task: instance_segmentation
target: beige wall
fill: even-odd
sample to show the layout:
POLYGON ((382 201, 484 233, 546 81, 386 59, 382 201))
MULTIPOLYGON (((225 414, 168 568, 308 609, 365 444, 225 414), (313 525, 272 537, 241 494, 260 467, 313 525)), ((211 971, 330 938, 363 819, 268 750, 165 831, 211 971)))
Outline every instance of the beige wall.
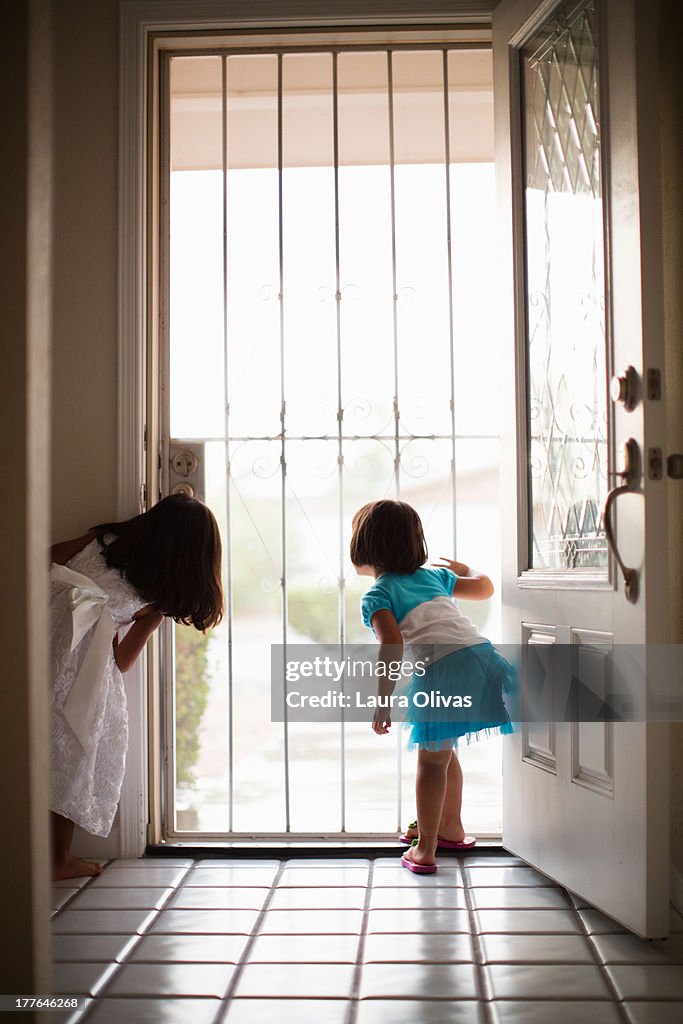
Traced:
POLYGON ((55 72, 54 77, 55 128, 54 169, 55 224, 54 231, 53 415, 52 428, 52 540, 76 537, 94 523, 116 515, 117 401, 117 336, 118 0, 61 0, 54 9, 55 72))
MULTIPOLYGON (((0 873, 5 882, 2 912, 3 941, 0 962, 0 993, 50 993, 49 922, 47 663, 47 585, 45 552, 48 532, 49 357, 50 311, 50 91, 50 0, 33 0, 3 9, 4 29, 10 42, 0 63, 0 117, 3 151, 3 183, 0 192, 1 247, 0 252, 0 300, 2 311, 2 401, 0 405, 0 434, 4 441, 0 527, 2 570, 5 584, 0 590, 0 642, 3 684, 0 690, 0 777, 2 781, 3 836, 0 845, 0 873)), ((39 1015, 27 1013, 27 1021, 39 1015)))

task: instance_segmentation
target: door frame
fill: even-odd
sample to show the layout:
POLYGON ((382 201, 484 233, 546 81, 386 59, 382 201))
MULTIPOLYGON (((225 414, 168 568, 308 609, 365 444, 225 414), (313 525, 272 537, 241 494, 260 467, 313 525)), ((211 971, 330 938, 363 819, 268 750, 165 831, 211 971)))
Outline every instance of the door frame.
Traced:
MULTIPOLYGON (((119 105, 118 333, 118 449, 117 482, 118 514, 122 519, 145 508, 152 495, 159 495, 159 417, 157 386, 159 371, 158 321, 159 195, 158 101, 160 44, 176 39, 187 45, 188 33, 210 33, 208 43, 240 34, 270 45, 276 32, 365 30, 369 42, 375 28, 386 38, 387 30, 429 29, 432 38, 443 39, 455 28, 461 36, 471 30, 473 39, 490 41, 491 16, 496 0, 391 0, 387 2, 301 0, 296 6, 283 0, 164 0, 122 0, 120 20, 119 105)), ((163 711, 160 698, 161 646, 156 636, 126 679, 129 714, 129 751, 119 808, 119 856, 141 856, 146 844, 164 841, 161 794, 165 776, 161 744, 163 711)), ((195 45, 208 42, 194 37, 195 45)))

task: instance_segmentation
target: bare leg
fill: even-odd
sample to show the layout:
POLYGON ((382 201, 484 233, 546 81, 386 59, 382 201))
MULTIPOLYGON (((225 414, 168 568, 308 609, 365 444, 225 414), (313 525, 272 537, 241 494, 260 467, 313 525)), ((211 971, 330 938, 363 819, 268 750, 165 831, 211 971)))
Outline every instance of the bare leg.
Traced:
POLYGON ((73 857, 71 851, 74 829, 74 822, 51 811, 50 817, 52 844, 53 866, 52 880, 58 880, 67 878, 99 875, 102 870, 102 866, 95 862, 73 857))
MULTIPOLYGON (((447 778, 446 791, 441 818, 439 825, 439 837, 454 842, 461 842, 465 834, 461 819, 461 815, 463 780, 462 770, 456 752, 452 749, 447 771, 447 778)), ((412 839, 418 837, 418 828, 407 828, 405 835, 412 839)))
POLYGON ((454 842, 461 842, 465 834, 461 819, 463 783, 463 775, 461 766, 455 750, 452 750, 450 759, 448 763, 446 790, 439 827, 439 837, 454 842))
POLYGON ((432 751, 420 749, 418 753, 418 761, 416 783, 416 797, 419 833, 418 844, 406 851, 405 857, 419 864, 433 864, 435 860, 439 829, 447 783, 447 773, 452 750, 432 751))

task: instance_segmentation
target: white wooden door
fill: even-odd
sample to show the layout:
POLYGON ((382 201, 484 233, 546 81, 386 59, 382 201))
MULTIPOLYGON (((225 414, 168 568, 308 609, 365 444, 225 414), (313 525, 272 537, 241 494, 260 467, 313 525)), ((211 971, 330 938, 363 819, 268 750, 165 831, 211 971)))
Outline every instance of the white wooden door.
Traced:
MULTIPOLYGON (((663 371, 656 56, 657 4, 635 0, 504 0, 494 13, 494 83, 500 227, 500 327, 509 339, 506 394, 507 426, 503 451, 504 491, 508 496, 503 578, 505 641, 521 644, 522 659, 539 654, 546 662, 562 650, 597 679, 625 644, 637 644, 642 655, 654 644, 667 642, 666 474, 655 480, 648 463, 652 448, 665 449, 664 399, 657 394, 657 370, 663 371), (637 463, 631 490, 615 499, 611 517, 622 562, 634 571, 635 590, 628 596, 623 574, 605 539, 603 511, 608 490, 618 484, 622 444, 632 437, 637 463), (609 379, 633 366, 634 401, 625 403, 610 394, 609 379)), ((643 722, 523 722, 505 744, 503 845, 642 936, 666 935, 669 921, 668 725, 643 722)))

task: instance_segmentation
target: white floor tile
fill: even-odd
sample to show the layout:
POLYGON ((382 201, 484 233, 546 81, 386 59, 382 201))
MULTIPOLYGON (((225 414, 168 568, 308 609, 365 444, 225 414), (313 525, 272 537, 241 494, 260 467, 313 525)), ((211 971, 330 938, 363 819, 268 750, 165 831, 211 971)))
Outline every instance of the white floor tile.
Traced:
POLYGON ((582 935, 561 935, 485 934, 480 939, 484 962, 493 963, 585 963, 594 964, 594 958, 588 942, 582 935))
POLYGON ((531 867, 516 866, 512 867, 492 867, 466 867, 465 878, 468 885, 473 886, 495 887, 506 886, 556 886, 555 882, 531 867))
POLYGON ((519 887, 507 886, 509 887, 476 887, 471 890, 473 905, 476 909, 495 909, 500 908, 521 909, 545 908, 570 909, 572 905, 562 889, 541 886, 519 887))
POLYGON ((464 890, 453 887, 428 887, 412 886, 410 887, 389 887, 373 888, 371 897, 370 908, 375 909, 454 908, 466 909, 467 905, 465 899, 464 890))
POLYGON ((94 1007, 88 1014, 86 1019, 91 1024, 149 1024, 213 1024, 221 1005, 220 1000, 208 998, 200 999, 185 999, 155 998, 137 999, 106 998, 96 1001, 94 1007))
POLYGON ((123 965, 118 971, 107 991, 107 996, 170 997, 208 997, 223 998, 228 988, 235 969, 234 965, 207 963, 136 963, 123 965))
POLYGON ((593 942, 598 952, 601 962, 607 964, 657 963, 664 964, 683 964, 683 936, 674 936, 662 941, 648 941, 631 934, 604 935, 596 934, 593 938, 593 942))
POLYGON ((131 867, 132 868, 169 868, 190 867, 196 862, 191 858, 179 858, 144 856, 140 858, 118 858, 112 861, 111 865, 117 868, 131 867))
POLYGON ((53 911, 58 911, 80 891, 79 888, 74 888, 60 887, 52 889, 51 898, 52 896, 51 905, 53 911))
POLYGON ((529 866, 521 858, 510 855, 478 855, 476 853, 465 855, 462 859, 463 867, 500 867, 529 866))
POLYGON ((408 1024, 412 1021, 422 1024, 484 1024, 485 1018, 483 1004, 470 1000, 456 1003, 445 1000, 438 1001, 390 999, 368 999, 360 1002, 356 1020, 357 1024, 408 1024))
POLYGON ((355 963, 357 959, 359 940, 358 935, 259 935, 252 946, 248 958, 250 963, 355 963))
POLYGON ((271 890, 267 888, 247 887, 194 887, 182 886, 175 894, 168 905, 168 909, 251 909, 260 910, 271 890))
POLYGON ((269 905, 269 910, 326 908, 335 909, 363 909, 367 891, 366 887, 352 887, 326 887, 308 888, 296 887, 276 889, 269 905))
POLYGON ((280 867, 281 861, 276 859, 244 858, 230 856, 221 858, 203 858, 193 861, 198 868, 215 868, 220 869, 229 868, 250 870, 255 869, 276 871, 280 867))
POLYGON ((623 1006, 630 1024, 679 1024, 683 1018, 683 1002, 678 1001, 672 1002, 658 1001, 656 1002, 625 1002, 623 1006))
POLYGON ((381 909, 371 910, 368 915, 368 933, 394 932, 411 933, 429 932, 434 933, 468 933, 470 929, 467 910, 457 909, 424 909, 381 909))
POLYGON ((570 911, 546 909, 533 909, 529 910, 519 909, 478 910, 475 915, 478 931, 485 933, 530 933, 534 934, 557 933, 576 933, 580 931, 575 914, 570 911))
POLYGON ((473 952, 470 936, 465 934, 423 934, 377 933, 367 935, 365 943, 363 959, 365 963, 391 963, 395 962, 412 963, 452 963, 473 961, 473 952))
POLYGON ((276 869, 269 867, 256 867, 252 868, 240 867, 224 867, 197 867, 189 873, 183 884, 190 887, 200 887, 204 886, 213 887, 233 886, 240 887, 270 887, 276 875, 276 869))
POLYGON ((362 922, 362 910, 311 910, 269 910, 265 913, 259 934, 359 934, 362 922))
POLYGON ((238 980, 235 995, 241 997, 300 998, 306 997, 315 998, 346 999, 350 997, 355 968, 351 965, 343 964, 302 964, 298 963, 276 964, 249 964, 244 967, 238 980))
POLYGON ((120 910, 143 909, 158 909, 174 890, 169 887, 137 887, 95 888, 90 886, 76 896, 70 905, 70 909, 77 910, 120 910))
POLYGON ((53 921, 52 928, 54 934, 130 934, 143 932, 154 919, 156 912, 147 910, 115 910, 99 911, 87 910, 79 911, 67 909, 61 912, 53 921))
POLYGON ((366 870, 369 868, 370 863, 369 859, 357 858, 295 858, 284 861, 285 870, 292 868, 295 869, 308 869, 316 867, 327 868, 340 868, 345 869, 360 868, 366 870))
POLYGON ((92 881, 92 887, 129 887, 133 886, 150 887, 168 887, 178 885, 187 873, 187 868, 163 867, 120 868, 107 866, 101 874, 92 881))
POLYGON ((196 934, 159 934, 144 936, 130 955, 130 962, 150 961, 155 962, 181 962, 238 963, 249 939, 246 935, 196 934))
POLYGON ((456 1000, 477 998, 477 989, 475 968, 468 964, 417 964, 394 963, 390 964, 368 964, 363 967, 361 976, 360 999, 380 998, 427 999, 443 999, 456 1000))
POLYGON ((493 1020, 496 1024, 621 1024, 621 1018, 616 1004, 605 1001, 600 1002, 594 1001, 539 1001, 502 1001, 491 1004, 493 1020))
POLYGON ((322 999, 278 999, 236 998, 229 1002, 225 1016, 221 1017, 219 1024, 275 1024, 345 1024, 348 1008, 348 1000, 322 999))
POLYGON ((76 962, 86 962, 90 961, 103 962, 119 961, 126 954, 133 943, 138 940, 137 934, 132 937, 127 935, 67 934, 54 934, 52 940, 52 953, 53 961, 76 962))
POLYGON ((683 1000, 683 965, 639 965, 629 964, 628 966, 610 965, 605 968, 614 983, 621 1000, 683 1000))
POLYGON ((610 999, 611 995, 599 967, 585 965, 496 964, 485 967, 486 976, 491 998, 498 1000, 511 999, 515 1000, 552 999, 568 1000, 579 997, 586 1000, 610 999))
POLYGON ((278 882, 278 886, 285 887, 297 886, 316 887, 328 886, 337 887, 347 886, 360 887, 367 885, 369 872, 367 868, 359 867, 352 868, 342 867, 328 868, 311 868, 307 871, 300 868, 289 868, 284 870, 278 882))
POLYGON ((258 918, 258 910, 221 910, 205 909, 201 910, 183 909, 181 910, 165 910, 160 912, 150 931, 154 934, 163 933, 179 934, 188 933, 221 934, 250 934, 258 918))
POLYGON ((626 929, 621 925, 598 910, 592 909, 580 909, 578 913, 582 921, 584 926, 589 934, 607 934, 626 933, 626 929))
POLYGON ((390 887, 458 887, 462 888, 464 884, 459 869, 445 869, 440 867, 436 874, 430 875, 418 875, 405 869, 400 864, 394 867, 376 868, 373 874, 372 883, 373 888, 390 887))
POLYGON ((118 965, 104 962, 96 963, 90 962, 88 963, 57 963, 53 965, 53 977, 52 990, 57 995, 96 995, 116 970, 118 965))

